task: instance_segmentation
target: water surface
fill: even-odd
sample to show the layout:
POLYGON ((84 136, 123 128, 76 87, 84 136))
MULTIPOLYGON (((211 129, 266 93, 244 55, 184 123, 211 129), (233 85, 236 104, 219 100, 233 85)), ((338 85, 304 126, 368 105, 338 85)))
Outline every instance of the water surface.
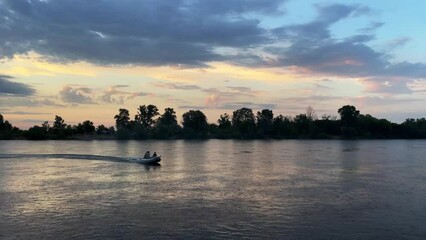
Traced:
POLYGON ((426 239, 426 141, 236 141, 232 140, 184 141, 0 141, 0 239, 150 239, 173 238, 177 239, 200 238, 221 239, 225 238, 286 239, 426 239), (142 156, 146 150, 157 151, 163 158, 160 166, 145 166, 126 160, 134 157, 142 156))

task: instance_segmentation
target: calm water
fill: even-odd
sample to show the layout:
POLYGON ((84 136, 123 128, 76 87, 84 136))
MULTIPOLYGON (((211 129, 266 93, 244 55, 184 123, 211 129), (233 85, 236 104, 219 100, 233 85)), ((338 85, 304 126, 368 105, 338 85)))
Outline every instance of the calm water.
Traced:
POLYGON ((0 141, 0 239, 158 239, 167 238, 184 239, 193 238, 321 239, 426 239, 426 141, 230 141, 211 140, 207 141, 44 141, 40 142, 18 141, 0 141), (141 156, 147 150, 156 151, 164 158, 160 166, 144 166, 127 161, 126 157, 141 156), (91 155, 103 155, 112 157, 97 157, 91 155))

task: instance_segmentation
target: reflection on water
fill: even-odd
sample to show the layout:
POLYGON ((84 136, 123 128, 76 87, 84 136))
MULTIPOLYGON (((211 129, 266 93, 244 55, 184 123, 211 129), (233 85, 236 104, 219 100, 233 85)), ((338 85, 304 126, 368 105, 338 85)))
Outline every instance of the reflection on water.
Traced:
POLYGON ((85 239, 198 238, 245 238, 312 239, 424 239, 426 235, 425 174, 426 141, 224 141, 212 140, 206 141, 54 141, 37 142, 17 141, 0 141, 0 191, 0 239, 35 238, 85 239), (94 156, 133 157, 142 156, 146 150, 157 151, 164 158, 160 165, 147 166, 111 160, 116 158, 67 159, 63 156, 94 156), (9 157, 5 154, 22 154, 17 157, 9 157), (52 157, 61 154, 61 159, 52 157))

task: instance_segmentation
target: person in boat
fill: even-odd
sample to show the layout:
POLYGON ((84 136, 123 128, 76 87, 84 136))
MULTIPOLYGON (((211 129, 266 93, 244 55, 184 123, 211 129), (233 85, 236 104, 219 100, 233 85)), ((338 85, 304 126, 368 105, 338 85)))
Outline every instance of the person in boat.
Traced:
POLYGON ((150 158, 150 151, 147 151, 144 156, 144 158, 150 158))
POLYGON ((153 157, 157 157, 157 153, 155 151, 152 156, 153 157))

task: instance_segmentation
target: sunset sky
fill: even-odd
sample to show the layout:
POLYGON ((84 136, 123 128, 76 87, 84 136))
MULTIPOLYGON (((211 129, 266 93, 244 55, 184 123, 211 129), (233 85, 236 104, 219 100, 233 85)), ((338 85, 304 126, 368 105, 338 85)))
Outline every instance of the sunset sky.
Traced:
POLYGON ((355 105, 362 113, 399 122, 411 117, 418 118, 426 116, 426 14, 426 0, 386 1, 248 0, 0 0, 0 112, 14 125, 25 128, 48 120, 52 122, 56 114, 62 116, 69 125, 89 119, 96 124, 113 125, 118 108, 128 108, 133 117, 139 104, 156 104, 162 113, 165 107, 173 107, 179 116, 191 109, 198 109, 206 113, 209 122, 215 122, 221 113, 229 113, 241 107, 249 107, 256 111, 266 108, 273 109, 275 114, 292 115, 304 113, 307 106, 312 106, 319 116, 323 114, 337 115, 337 109, 345 104, 355 105))

